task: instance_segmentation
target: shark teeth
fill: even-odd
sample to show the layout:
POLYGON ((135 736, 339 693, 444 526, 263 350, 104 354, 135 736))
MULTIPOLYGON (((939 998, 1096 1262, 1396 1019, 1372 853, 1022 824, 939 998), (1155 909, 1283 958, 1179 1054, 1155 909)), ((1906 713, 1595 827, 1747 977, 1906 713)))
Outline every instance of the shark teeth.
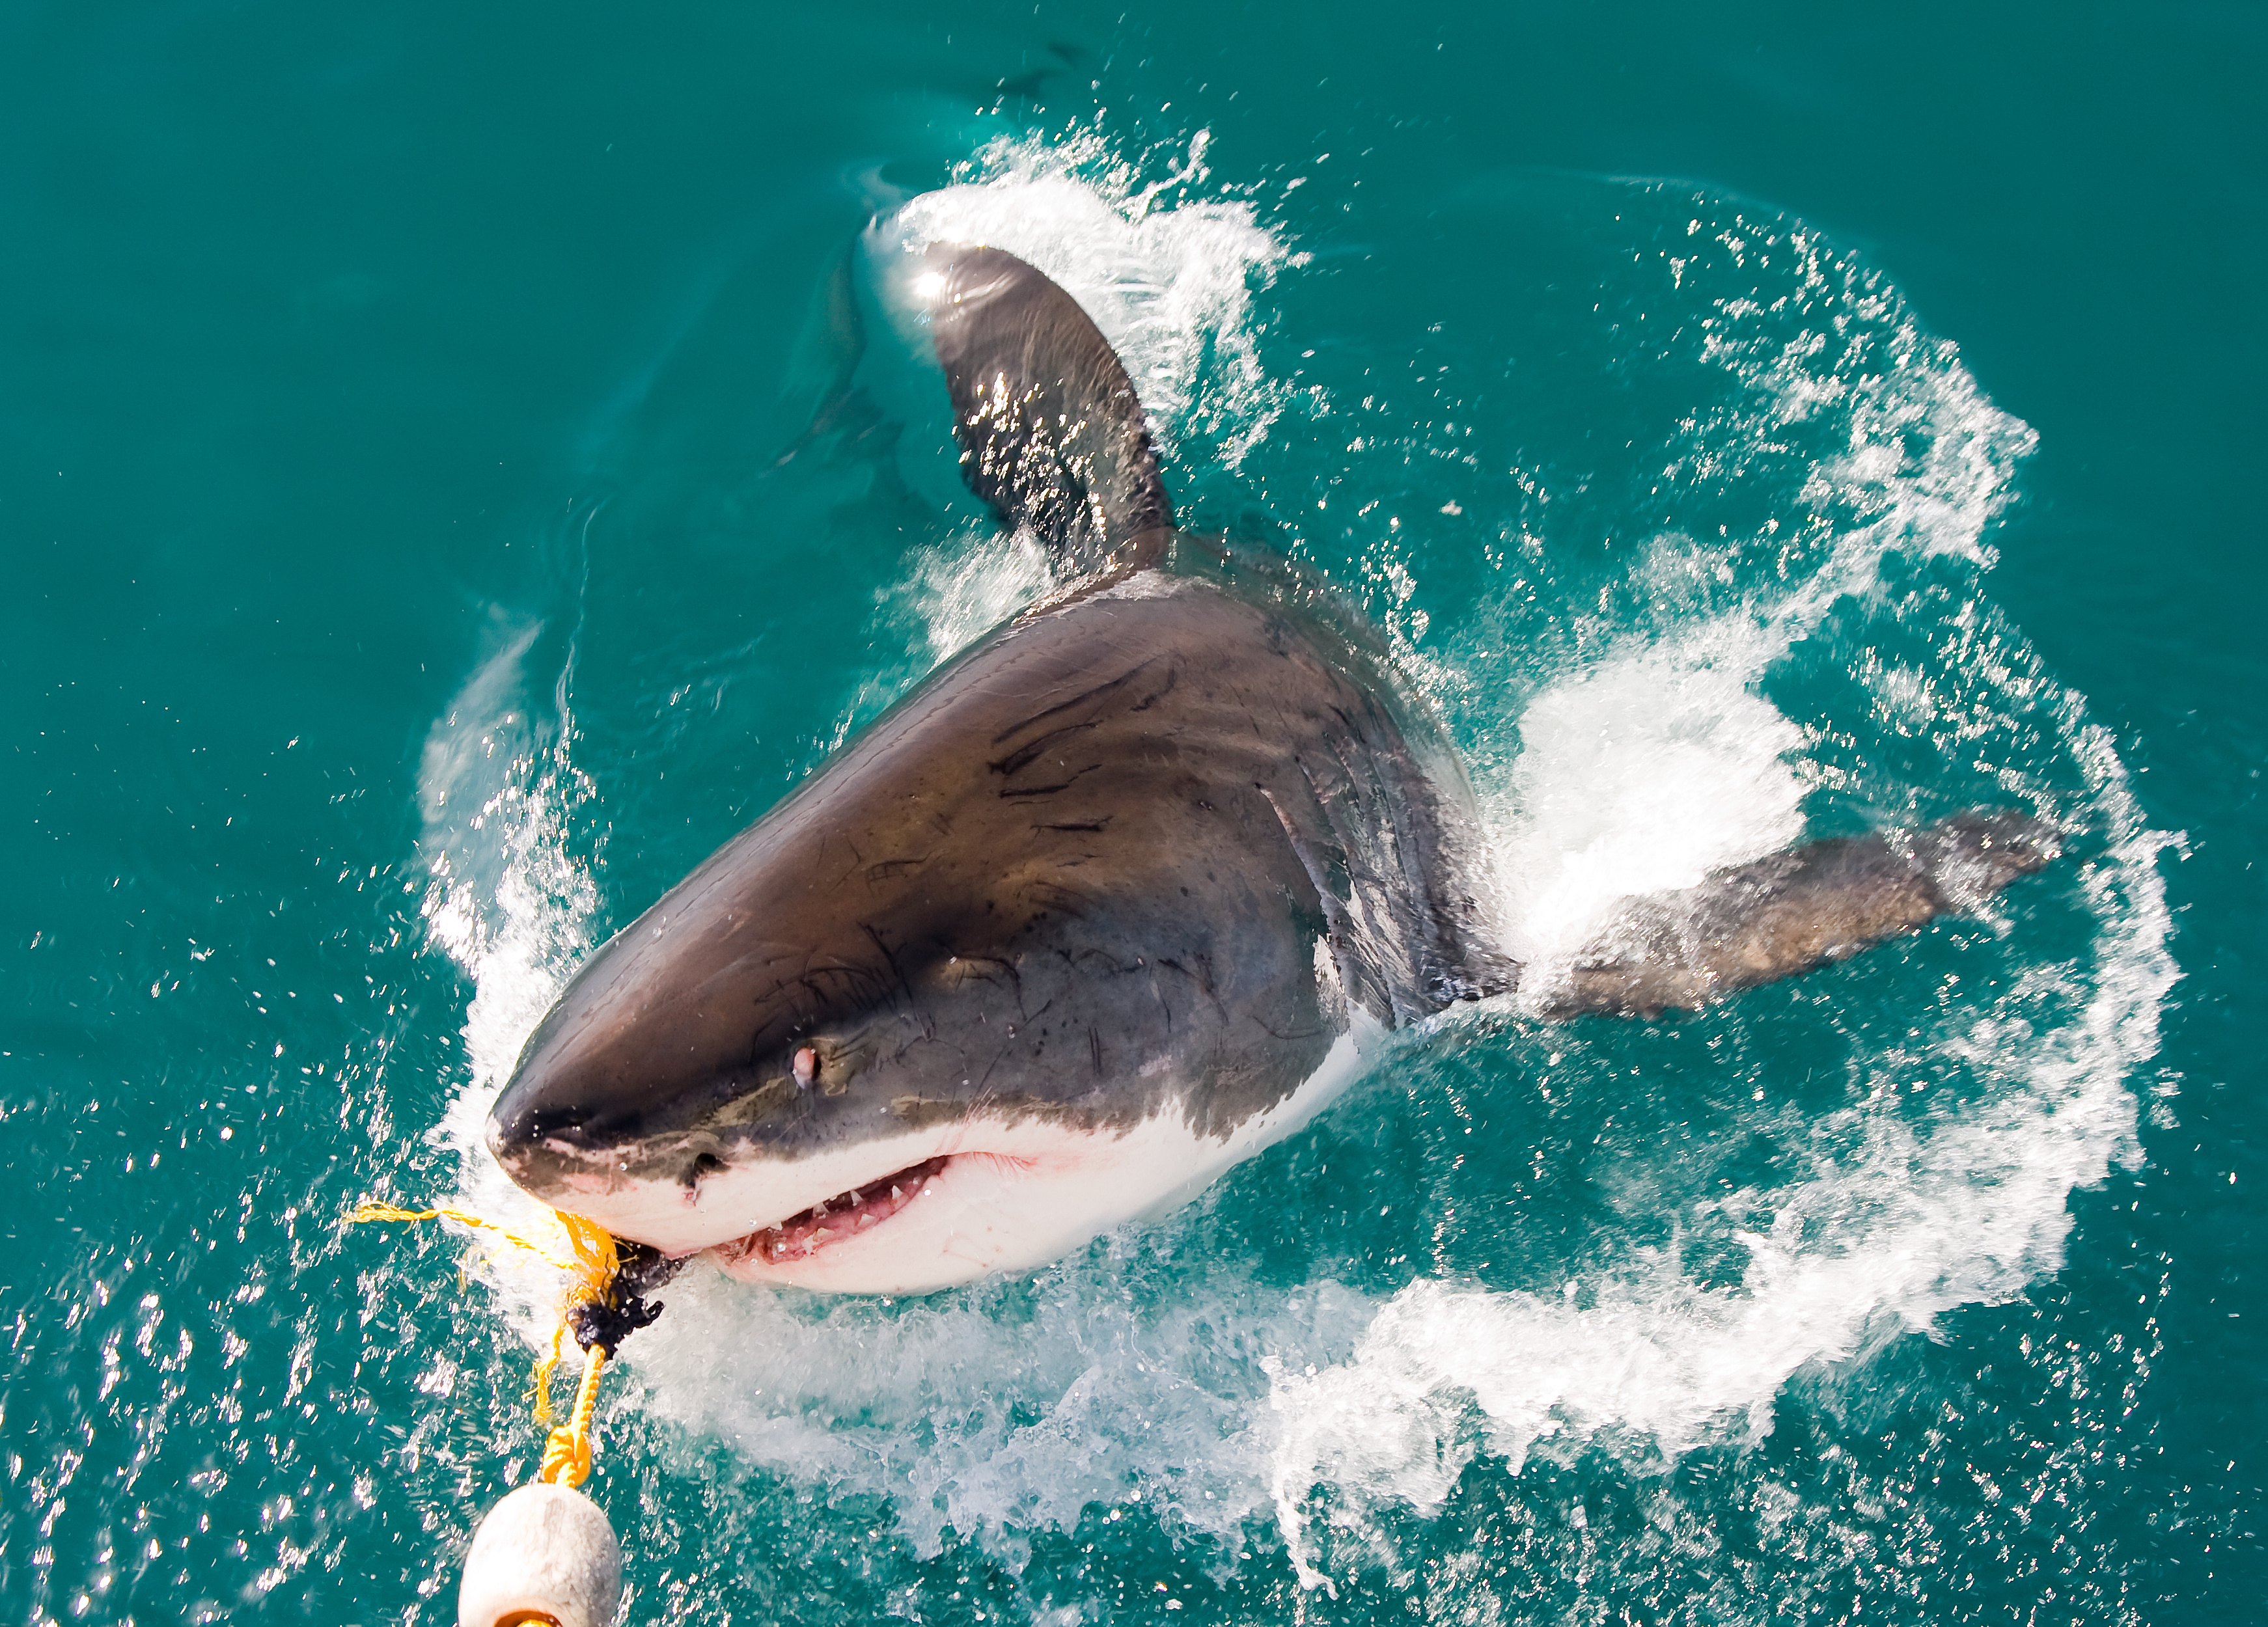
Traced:
POLYGON ((865 1233, 912 1202, 949 1161, 940 1156, 886 1175, 865 1186, 823 1201, 786 1220, 718 1246, 718 1252, 728 1264, 742 1263, 753 1258, 772 1265, 802 1259, 833 1242, 865 1233))

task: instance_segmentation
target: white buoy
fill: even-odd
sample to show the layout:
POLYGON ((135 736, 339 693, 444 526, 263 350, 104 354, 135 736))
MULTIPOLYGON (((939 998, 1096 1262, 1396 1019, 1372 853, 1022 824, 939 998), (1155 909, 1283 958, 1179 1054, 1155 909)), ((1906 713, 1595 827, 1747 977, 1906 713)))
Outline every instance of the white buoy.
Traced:
POLYGON ((549 1621, 557 1627, 612 1627, 622 1592, 620 1547, 605 1513, 582 1492, 561 1484, 538 1482, 517 1487, 497 1504, 479 1526, 466 1558, 460 1595, 460 1627, 519 1627, 549 1621))

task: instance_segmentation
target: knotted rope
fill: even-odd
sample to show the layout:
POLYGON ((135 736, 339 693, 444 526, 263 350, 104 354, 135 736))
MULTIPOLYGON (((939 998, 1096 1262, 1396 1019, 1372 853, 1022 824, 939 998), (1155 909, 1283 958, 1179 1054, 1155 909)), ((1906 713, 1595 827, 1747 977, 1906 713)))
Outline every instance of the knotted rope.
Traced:
POLYGON ((600 1373, 607 1359, 603 1347, 594 1344, 585 1352, 585 1365, 568 1424, 552 1429, 547 1437, 541 1461, 539 1479, 577 1488, 589 1476, 592 1462, 590 1427, 597 1402, 600 1373))

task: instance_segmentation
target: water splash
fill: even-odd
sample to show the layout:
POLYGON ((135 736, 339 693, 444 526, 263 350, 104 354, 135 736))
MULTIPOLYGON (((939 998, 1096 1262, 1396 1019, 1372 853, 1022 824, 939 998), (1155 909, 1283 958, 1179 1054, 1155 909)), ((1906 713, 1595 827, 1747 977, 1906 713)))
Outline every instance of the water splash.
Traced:
MULTIPOLYGON (((592 945, 592 923, 599 903, 593 861, 578 856, 576 827, 595 789, 571 761, 572 723, 564 702, 565 675, 556 680, 556 717, 546 722, 530 703, 527 664, 544 631, 541 622, 498 621, 493 649, 430 731, 421 757, 419 858, 429 877, 421 909, 431 944, 460 966, 475 985, 462 1034, 468 1074, 434 1133, 435 1142, 456 1154, 459 1183, 452 1204, 525 1227, 544 1211, 510 1182, 486 1152, 482 1133, 487 1110, 507 1079, 526 1041, 592 945)), ((556 1279, 542 1267, 504 1255, 491 1263, 494 1276, 531 1343, 548 1336, 556 1279)))
MULTIPOLYGON (((951 1528, 1004 1550, 1096 1506, 1150 1510, 1232 1555, 1255 1517, 1276 1520, 1304 1582, 1329 1579, 1329 1531, 1382 1543, 1395 1511, 1434 1511, 1477 1460, 1610 1450, 1642 1463, 1757 1434, 1792 1377, 1854 1358, 1957 1305, 2004 1299, 2060 1261, 2068 1195, 2132 1152, 2134 1103, 2124 1080, 2151 1055, 2172 967, 2156 852, 2113 746, 1978 592, 1988 533, 2032 434, 1985 400, 1949 346, 1923 335, 1879 276, 1802 229, 1727 214, 1668 276, 1695 301, 1691 357, 1734 386, 1724 402, 1681 423, 1653 477, 1698 491, 1762 493, 1766 517, 1746 536, 1655 535, 1604 583, 1565 572, 1508 512, 1506 543, 1571 608, 1569 637, 1538 640, 1484 613, 1411 667, 1450 713, 1491 811, 1521 948, 1548 964, 1631 894, 1678 886, 1798 839, 1822 800, 1900 817, 1974 792, 1975 781, 2094 832, 2101 851, 2066 888, 2081 942, 1972 996, 1948 993, 1927 1026, 1891 1042, 1843 1030, 1841 1095, 1823 1106, 1765 1099, 1766 1062, 1727 1064, 1758 1099, 1723 1119, 1729 1141, 1767 1130, 1800 1149, 1786 1178, 1736 1180, 1697 1196, 1668 1178, 1676 1149, 1634 1152, 1623 1202, 1736 1240, 1745 1262, 1729 1281, 1701 1275, 1641 1226, 1604 1237, 1566 1281, 1487 1284, 1416 1265, 1384 1291, 1339 1285, 1339 1261, 1275 1282, 1233 1238, 1239 1213, 1300 1201, 1283 1153, 1248 1167, 1196 1206, 1030 1277, 902 1304, 755 1294, 696 1272, 671 1290, 671 1315, 628 1351, 645 1410, 828 1498, 879 1497, 917 1552, 936 1553, 951 1528), (1915 1107, 1914 1084, 1958 1079, 1915 1107)), ((909 246, 945 236, 999 243, 1066 283, 1125 353, 1161 432, 1249 451, 1281 413, 1282 396, 1257 369, 1248 292, 1296 260, 1239 202, 1204 200, 1201 144, 1163 184, 1144 184, 1094 136, 1001 144, 899 217, 909 246)), ((467 1086, 444 1127, 477 1202, 509 1193, 477 1147, 479 1119, 526 1032, 588 947, 595 892, 572 834, 591 788, 569 762, 566 716, 549 736, 526 720, 524 629, 475 675, 429 743, 423 780, 432 939, 474 976, 467 1086)), ((935 664, 1045 585, 1030 545, 1007 538, 919 554, 877 605, 935 664)), ((1409 542, 1371 562, 1406 607, 1423 591, 1425 556, 1409 542)), ((1438 1090, 1421 1033, 1384 1065, 1416 1101, 1438 1090)), ((1383 1113, 1380 1097, 1356 1098, 1340 1115, 1383 1113)))
POLYGON ((1714 868, 1749 861, 1801 838, 1803 781, 1792 760, 1805 744, 1802 732, 1751 687, 1778 647, 1752 622, 1712 622, 1664 639, 1632 639, 1631 647, 1560 679, 1531 701, 1518 722, 1523 747, 1504 791, 1491 799, 1508 939, 1533 991, 1549 988, 1565 961, 1589 943, 1622 898, 1691 887, 1714 868))

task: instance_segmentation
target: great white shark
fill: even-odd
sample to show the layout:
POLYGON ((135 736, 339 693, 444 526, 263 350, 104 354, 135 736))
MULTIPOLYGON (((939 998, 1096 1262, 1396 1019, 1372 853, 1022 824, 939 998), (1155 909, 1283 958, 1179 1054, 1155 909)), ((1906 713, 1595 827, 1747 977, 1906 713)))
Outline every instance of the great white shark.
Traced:
MULTIPOLYGON (((1120 359, 1072 298, 1031 266, 996 248, 939 245, 916 283, 952 402, 964 478, 1005 523, 1043 538, 1076 581, 1001 626, 936 673, 591 957, 531 1037, 487 1124, 492 1152, 525 1189, 672 1261, 704 1253, 734 1277, 836 1292, 921 1292, 1049 1262, 1130 1218, 1168 1211, 1309 1117, 1362 1068, 1381 1036, 1450 1005, 1514 990, 1471 788, 1432 714, 1399 691, 1359 624, 1276 581, 1223 570, 1217 548, 1177 531, 1150 430, 1120 359)), ((1981 901, 2056 854, 2054 831, 2014 813, 1972 813, 1924 828, 1812 843, 1628 907, 1614 930, 1531 1003, 1551 1018, 1690 1007, 1832 961, 1981 901)))

